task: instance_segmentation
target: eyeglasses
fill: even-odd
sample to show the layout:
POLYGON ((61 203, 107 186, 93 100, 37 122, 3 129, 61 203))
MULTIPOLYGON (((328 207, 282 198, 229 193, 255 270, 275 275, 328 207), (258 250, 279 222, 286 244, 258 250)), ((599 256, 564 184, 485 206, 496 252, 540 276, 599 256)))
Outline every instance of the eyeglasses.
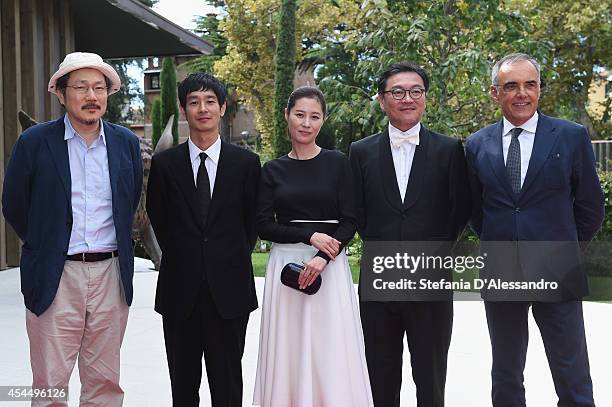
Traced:
POLYGON ((419 88, 406 89, 400 88, 394 88, 388 91, 384 91, 383 93, 390 93, 394 100, 403 100, 406 96, 407 92, 413 100, 420 99, 425 93, 425 89, 419 88))
POLYGON ((67 85, 67 87, 73 88, 77 94, 84 95, 88 93, 91 88, 95 94, 98 95, 102 95, 107 93, 107 87, 103 85, 96 85, 92 87, 84 85, 67 85))
POLYGON ((520 85, 516 82, 509 82, 503 85, 493 85, 497 88, 501 87, 504 93, 518 93, 521 88, 528 92, 533 92, 537 90, 541 85, 536 81, 529 81, 525 82, 523 86, 520 85))

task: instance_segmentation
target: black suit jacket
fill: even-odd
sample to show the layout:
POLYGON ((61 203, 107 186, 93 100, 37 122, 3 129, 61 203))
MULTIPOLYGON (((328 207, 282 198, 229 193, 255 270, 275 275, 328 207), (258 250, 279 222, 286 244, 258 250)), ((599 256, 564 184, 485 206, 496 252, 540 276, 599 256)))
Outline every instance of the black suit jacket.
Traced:
POLYGON ((420 133, 420 143, 416 148, 404 202, 402 203, 394 167, 389 138, 388 130, 368 137, 352 144, 349 156, 353 172, 357 197, 357 209, 358 231, 364 241, 426 241, 430 240, 455 241, 466 225, 469 214, 469 195, 465 155, 460 140, 435 133, 422 126, 420 133))
POLYGON ((147 211, 162 251, 162 258, 156 293, 155 310, 163 315, 179 319, 186 319, 193 309, 204 275, 210 288, 212 298, 221 316, 228 319, 244 315, 257 308, 257 302, 250 255, 256 241, 255 216, 257 187, 259 182, 260 163, 257 155, 239 147, 222 142, 212 199, 205 226, 201 218, 187 142, 153 157, 148 184, 147 199, 147 211))

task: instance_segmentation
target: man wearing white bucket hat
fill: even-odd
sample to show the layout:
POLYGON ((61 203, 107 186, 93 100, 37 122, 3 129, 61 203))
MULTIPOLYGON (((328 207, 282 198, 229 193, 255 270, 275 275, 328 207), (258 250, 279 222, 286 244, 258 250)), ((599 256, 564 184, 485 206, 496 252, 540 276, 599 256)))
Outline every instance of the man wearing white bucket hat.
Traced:
MULTIPOLYGON (((23 242, 20 266, 22 291, 26 308, 26 323, 30 346, 30 354, 34 389, 58 389, 67 388, 74 365, 78 358, 81 385, 80 406, 122 406, 123 392, 119 385, 119 355, 132 297, 133 260, 132 221, 140 197, 142 182, 142 163, 138 138, 126 128, 105 122, 101 118, 106 111, 108 95, 118 91, 121 83, 116 71, 95 53, 69 53, 49 81, 48 90, 56 95, 67 112, 60 119, 30 127, 17 139, 6 172, 3 189, 3 214, 23 242)), ((32 405, 67 406, 62 402, 50 398, 33 401, 32 405)))

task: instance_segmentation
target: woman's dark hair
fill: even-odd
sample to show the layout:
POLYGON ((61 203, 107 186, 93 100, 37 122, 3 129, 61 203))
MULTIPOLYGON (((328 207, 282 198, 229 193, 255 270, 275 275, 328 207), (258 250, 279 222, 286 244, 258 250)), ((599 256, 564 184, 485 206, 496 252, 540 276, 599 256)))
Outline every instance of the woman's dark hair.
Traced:
POLYGON ((291 94, 288 99, 287 105, 286 109, 288 114, 292 110, 298 100, 304 98, 309 98, 317 100, 321 106, 322 111, 324 118, 326 114, 326 105, 325 98, 323 94, 317 87, 311 86, 302 86, 295 89, 291 94))
POLYGON ((193 73, 186 77, 178 86, 178 96, 181 107, 185 110, 187 96, 190 92, 212 90, 215 94, 219 104, 221 106, 226 102, 226 92, 224 84, 213 76, 207 73, 203 73, 193 73))

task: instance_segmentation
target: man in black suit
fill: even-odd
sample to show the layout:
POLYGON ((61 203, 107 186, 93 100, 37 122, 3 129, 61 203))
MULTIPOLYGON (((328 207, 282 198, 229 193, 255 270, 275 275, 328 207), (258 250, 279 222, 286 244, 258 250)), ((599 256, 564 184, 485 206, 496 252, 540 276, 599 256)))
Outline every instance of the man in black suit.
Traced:
MULTIPOLYGON (((378 80, 378 102, 389 119, 388 129, 351 144, 350 157, 357 193, 358 231, 364 241, 455 241, 465 226, 469 211, 469 199, 464 152, 460 141, 428 130, 420 122, 426 106, 426 96, 429 86, 428 74, 420 67, 411 63, 393 64, 378 80)), ((443 407, 447 356, 451 338, 453 309, 451 301, 426 302, 395 302, 365 301, 360 304, 368 367, 375 406, 380 407, 400 406, 403 342, 406 333, 411 356, 412 372, 417 389, 417 402, 420 407, 443 407)))
POLYGON ((242 375, 241 362, 249 313, 257 308, 257 302, 250 255, 257 238, 254 222, 257 189, 261 162, 256 154, 224 142, 219 137, 218 126, 226 108, 226 93, 222 83, 209 74, 197 73, 189 76, 178 85, 179 100, 190 129, 189 141, 153 157, 147 191, 147 210, 162 252, 162 258, 156 293, 155 310, 163 315, 163 328, 174 406, 198 406, 202 366, 201 361, 204 356, 213 406, 240 406, 242 402, 242 375))

